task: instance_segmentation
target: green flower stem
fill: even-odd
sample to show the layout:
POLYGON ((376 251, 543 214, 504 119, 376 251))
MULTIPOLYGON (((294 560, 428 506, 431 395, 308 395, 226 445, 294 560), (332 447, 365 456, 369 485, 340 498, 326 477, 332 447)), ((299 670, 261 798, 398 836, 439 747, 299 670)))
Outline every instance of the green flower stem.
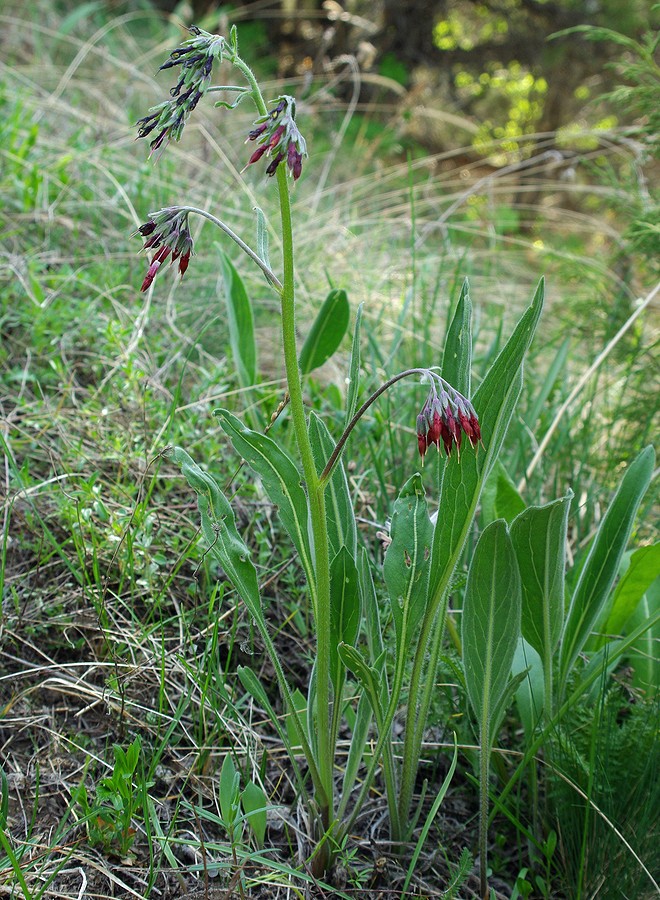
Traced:
POLYGON ((421 368, 410 368, 390 378, 373 393, 358 409, 340 437, 319 478, 321 486, 325 486, 339 458, 349 436, 359 420, 380 395, 384 393, 387 389, 400 380, 411 375, 429 375, 429 370, 421 368))
MULTIPOLYGON (((330 563, 324 493, 319 481, 308 434, 295 334, 295 292, 293 239, 289 190, 284 167, 278 167, 276 174, 279 192, 282 233, 283 282, 280 292, 283 349, 292 420, 307 488, 314 545, 317 600, 315 614, 317 641, 316 675, 317 689, 318 768, 323 791, 317 798, 323 828, 328 829, 333 819, 333 771, 334 749, 331 745, 330 706, 330 563)), ((237 55, 232 61, 243 74, 250 85, 251 95, 260 115, 268 115, 268 110, 253 72, 237 55)), ((324 844, 314 861, 324 871, 327 860, 327 843, 324 844)))
POLYGON ((490 739, 488 718, 484 711, 480 727, 479 774, 479 855, 480 891, 482 900, 488 900, 489 892, 487 874, 488 830, 488 788, 490 753, 490 739))
POLYGON ((283 283, 281 311, 283 348, 292 419, 307 488, 314 545, 317 600, 315 612, 317 640, 316 677, 318 746, 318 766, 326 797, 320 800, 322 820, 327 829, 333 817, 333 764, 334 754, 331 742, 330 710, 331 706, 330 677, 330 562, 324 492, 317 473, 308 432, 302 392, 302 385, 295 334, 295 297, 292 226, 288 183, 285 170, 281 167, 277 171, 281 214, 283 257, 283 283))
POLYGON ((208 212, 202 209, 190 206, 177 207, 182 212, 194 213, 210 221, 219 228, 235 242, 257 265, 264 273, 269 282, 281 293, 283 287, 280 281, 269 267, 232 229, 219 219, 208 212))

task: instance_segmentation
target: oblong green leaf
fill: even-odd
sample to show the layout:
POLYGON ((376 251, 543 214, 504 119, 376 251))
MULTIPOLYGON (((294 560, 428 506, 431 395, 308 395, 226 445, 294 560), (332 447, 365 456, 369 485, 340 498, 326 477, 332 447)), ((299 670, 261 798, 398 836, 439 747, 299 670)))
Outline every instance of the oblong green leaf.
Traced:
POLYGON ((521 587, 517 561, 506 523, 502 520, 497 520, 487 527, 480 537, 474 552, 468 576, 462 616, 462 646, 467 695, 477 718, 482 736, 482 751, 491 745, 503 701, 508 691, 513 660, 520 633, 521 605, 521 587))
POLYGON ((338 348, 347 330, 350 316, 350 308, 346 292, 341 289, 333 289, 329 293, 321 308, 303 345, 299 358, 300 369, 303 375, 307 374, 320 366, 328 360, 338 348))
MULTIPOLYGON (((346 546, 353 557, 357 556, 357 529, 351 496, 343 462, 340 460, 335 466, 325 488, 328 535, 331 557, 338 553, 342 546, 346 546)), ((335 443, 324 422, 316 413, 312 412, 309 418, 309 436, 317 472, 321 473, 334 449, 335 443)))
POLYGON ((254 835, 258 847, 261 848, 264 841, 267 823, 267 799, 265 793, 260 787, 250 780, 240 795, 242 807, 249 825, 254 835))
POLYGON ((544 686, 545 682, 542 659, 536 650, 521 636, 516 649, 511 673, 515 676, 521 673, 525 673, 523 680, 515 692, 516 703, 527 741, 530 742, 543 713, 545 693, 544 686))
POLYGON ((561 682, 564 686, 568 676, 607 600, 629 538, 640 502, 649 485, 655 462, 655 451, 649 444, 629 466, 600 524, 583 567, 570 604, 562 638, 560 663, 561 667, 561 682))
POLYGON ((521 577, 522 595, 522 633, 526 641, 544 658, 551 660, 559 642, 564 618, 564 598, 566 543, 568 517, 573 494, 570 490, 565 497, 540 507, 529 507, 516 517, 510 528, 510 536, 517 559, 521 577))
POLYGON ((243 282, 228 256, 220 250, 222 274, 224 283, 230 342, 233 357, 240 383, 244 387, 252 386, 256 383, 257 357, 252 306, 243 282))
POLYGON ((660 690, 660 625, 657 620, 660 609, 660 579, 656 579, 644 594, 635 611, 626 624, 629 631, 649 623, 648 627, 635 641, 630 647, 628 658, 633 671, 633 684, 643 690, 649 699, 655 697, 660 690))
POLYGON ((298 470, 288 455, 268 436, 247 428, 240 420, 224 409, 213 410, 236 450, 260 476, 267 495, 278 508, 279 516, 301 558, 312 592, 315 584, 308 524, 308 503, 298 470))
POLYGON ((522 316, 511 336, 488 371, 472 400, 480 421, 485 451, 472 452, 466 449, 460 458, 455 454, 442 466, 439 493, 439 513, 434 533, 429 590, 431 615, 435 612, 442 599, 461 554, 476 510, 484 481, 497 460, 522 387, 522 363, 538 323, 543 305, 545 283, 541 280, 530 306, 522 316))
POLYGON ((425 611, 433 527, 429 517, 422 478, 417 472, 404 485, 394 506, 391 524, 391 542, 385 555, 383 573, 389 596, 396 633, 398 657, 406 651, 425 611))
POLYGON ((185 478, 198 495, 198 507, 200 512, 202 532, 209 548, 208 552, 218 559, 228 578, 237 590, 253 618, 265 626, 256 571, 251 559, 249 550, 236 528, 234 513, 228 501, 213 478, 201 469, 182 448, 176 447, 172 452, 172 458, 180 468, 185 478))
POLYGON ((526 508, 526 504, 500 460, 498 459, 484 484, 481 499, 481 519, 484 527, 491 522, 502 517, 509 524, 526 508))
POLYGON ((257 220, 257 253, 259 257, 266 265, 270 269, 270 265, 268 239, 268 231, 265 216, 260 207, 254 207, 257 220))
POLYGON ((335 692, 335 702, 340 703, 345 674, 345 668, 338 654, 337 647, 341 643, 351 646, 356 642, 361 618, 361 608, 357 568, 354 558, 344 545, 332 560, 330 568, 331 587, 330 592, 330 602, 331 676, 335 692))
POLYGON ((653 583, 660 575, 660 541, 651 545, 640 547, 631 554, 628 567, 620 579, 609 603, 604 611, 606 615, 601 618, 601 623, 595 629, 603 634, 597 641, 598 647, 608 640, 608 635, 620 635, 629 618, 633 615, 644 595, 653 583))

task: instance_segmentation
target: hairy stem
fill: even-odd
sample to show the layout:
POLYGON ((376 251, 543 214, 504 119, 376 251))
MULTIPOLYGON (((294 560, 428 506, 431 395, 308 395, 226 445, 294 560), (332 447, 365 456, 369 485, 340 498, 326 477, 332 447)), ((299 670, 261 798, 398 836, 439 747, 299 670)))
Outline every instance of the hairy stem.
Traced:
POLYGON ((413 375, 432 375, 437 378, 434 374, 423 368, 410 368, 390 378, 373 393, 358 409, 340 437, 319 478, 320 483, 323 487, 327 482, 342 452, 348 438, 359 420, 369 408, 389 387, 406 377, 413 375))
POLYGON ((281 293, 283 286, 277 277, 266 263, 228 226, 221 220, 203 209, 190 206, 177 207, 183 212, 188 212, 197 214, 207 219, 219 228, 237 244, 257 265, 264 273, 269 282, 281 293))
POLYGON ((295 334, 295 296, 292 229, 289 190, 285 170, 280 167, 277 171, 281 214, 284 282, 282 292, 281 314, 283 347, 292 421, 307 487, 311 523, 314 542, 316 586, 317 599, 315 612, 317 639, 316 678, 317 696, 318 766, 326 797, 319 798, 323 825, 328 828, 333 816, 333 764, 334 754, 331 742, 330 710, 331 706, 330 671, 330 563, 324 493, 318 477, 308 434, 295 334))

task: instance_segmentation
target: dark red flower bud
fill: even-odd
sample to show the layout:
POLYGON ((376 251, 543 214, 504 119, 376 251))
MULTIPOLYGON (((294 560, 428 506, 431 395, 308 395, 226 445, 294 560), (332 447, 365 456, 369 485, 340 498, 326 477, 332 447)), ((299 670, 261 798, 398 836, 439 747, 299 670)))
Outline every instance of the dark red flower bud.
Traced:
POLYGON ((440 433, 442 438, 445 451, 448 457, 452 454, 451 453, 453 438, 452 434, 444 420, 441 420, 440 429, 440 433))
POLYGON ((268 149, 268 145, 264 144, 256 148, 256 149, 251 156, 248 162, 248 166, 249 165, 256 162, 265 154, 268 149))
POLYGON ((268 166, 266 170, 266 174, 271 177, 274 175, 280 163, 284 158, 284 154, 280 151, 273 159, 268 166))
POLYGON ((419 451, 423 461, 428 446, 427 439, 427 433, 428 423, 425 414, 420 414, 417 418, 417 434, 419 451))
POLYGON ((260 137, 268 127, 268 123, 263 123, 248 133, 248 140, 253 141, 260 137))
POLYGON ((138 228, 138 232, 144 237, 145 237, 153 233, 156 228, 156 223, 150 220, 138 228))
POLYGON ((302 170, 302 156, 294 142, 290 142, 287 153, 287 163, 289 168, 292 173, 295 181, 299 178, 302 170))
POLYGON ((182 277, 185 273, 188 267, 191 254, 189 251, 182 254, 179 261, 179 272, 182 277))
POLYGON ((436 445, 439 449, 439 443, 441 435, 442 418, 438 409, 434 406, 430 423, 427 434, 427 442, 429 446, 432 443, 436 445))
POLYGON ((281 139, 284 134, 285 130, 285 126, 280 124, 275 130, 271 136, 268 142, 268 146, 269 150, 273 150, 280 143, 281 139))

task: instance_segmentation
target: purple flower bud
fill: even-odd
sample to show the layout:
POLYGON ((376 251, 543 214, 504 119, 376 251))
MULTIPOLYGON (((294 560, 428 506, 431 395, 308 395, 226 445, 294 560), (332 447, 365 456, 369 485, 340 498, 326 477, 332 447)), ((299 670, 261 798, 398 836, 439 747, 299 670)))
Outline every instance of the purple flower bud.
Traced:
POLYGON ((274 175, 280 163, 284 158, 284 154, 281 152, 275 156, 266 169, 266 173, 270 178, 274 175))
POLYGON ((292 173, 295 181, 299 178, 302 170, 302 156, 294 142, 291 142, 288 147, 287 156, 287 163, 289 168, 292 173))
POLYGON ((248 140, 253 141, 260 137, 268 127, 266 122, 261 124, 248 133, 248 140))
POLYGON ((256 149, 252 154, 248 162, 248 166, 249 165, 256 162, 265 154, 268 149, 268 144, 263 144, 256 148, 256 149))

